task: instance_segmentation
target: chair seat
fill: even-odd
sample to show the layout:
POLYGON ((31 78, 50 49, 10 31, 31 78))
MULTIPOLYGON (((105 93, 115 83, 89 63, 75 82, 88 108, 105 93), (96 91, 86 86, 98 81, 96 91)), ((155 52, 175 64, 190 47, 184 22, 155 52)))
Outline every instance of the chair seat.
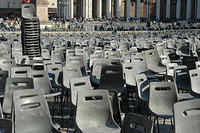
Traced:
POLYGON ((91 82, 97 85, 101 84, 100 83, 100 79, 97 79, 96 76, 91 76, 91 82))
POLYGON ((162 73, 161 74, 166 72, 166 67, 164 66, 155 66, 151 68, 149 68, 149 69, 154 72, 158 73, 162 73))
POLYGON ((196 97, 194 97, 191 95, 187 93, 178 93, 178 97, 179 101, 183 101, 188 100, 196 99, 196 97))
POLYGON ((93 129, 88 129, 82 132, 85 133, 120 133, 120 128, 111 128, 105 127, 107 128, 103 128, 95 129, 97 128, 93 129))

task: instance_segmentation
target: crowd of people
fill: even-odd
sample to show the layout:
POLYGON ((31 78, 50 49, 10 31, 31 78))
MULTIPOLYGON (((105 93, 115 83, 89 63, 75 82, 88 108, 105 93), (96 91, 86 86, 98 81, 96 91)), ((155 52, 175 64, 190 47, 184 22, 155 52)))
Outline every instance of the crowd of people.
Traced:
MULTIPOLYGON (((110 19, 103 18, 105 19, 85 19, 81 18, 67 19, 63 20, 63 19, 54 18, 50 18, 49 21, 49 25, 47 26, 43 29, 41 30, 48 31, 151 31, 170 30, 174 30, 195 29, 200 29, 200 23, 197 21, 164 21, 148 20, 144 20, 126 19, 122 18, 118 19, 114 18, 110 19)), ((21 27, 21 18, 17 17, 7 18, 9 17, 5 18, 0 18, 0 31, 20 31, 21 27)))

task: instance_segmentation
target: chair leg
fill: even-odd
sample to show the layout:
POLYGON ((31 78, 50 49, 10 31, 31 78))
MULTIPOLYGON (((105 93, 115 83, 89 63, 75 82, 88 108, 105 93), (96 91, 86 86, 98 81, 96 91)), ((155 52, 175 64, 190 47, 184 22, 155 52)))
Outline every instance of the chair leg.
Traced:
POLYGON ((174 120, 170 119, 172 131, 174 129, 173 125, 173 121, 174 120))
POLYGON ((165 119, 164 117, 163 125, 165 125, 165 119))
POLYGON ((63 128, 64 119, 63 112, 63 89, 62 92, 60 101, 60 105, 61 119, 62 121, 61 124, 63 128))
POLYGON ((157 125, 158 133, 160 133, 159 120, 157 116, 157 125))
POLYGON ((72 107, 70 114, 69 122, 67 128, 67 132, 69 133, 69 129, 71 125, 71 120, 73 123, 73 115, 74 109, 72 107))
POLYGON ((52 118, 54 118, 55 112, 54 113, 55 108, 56 98, 54 97, 53 109, 52 114, 52 118))
POLYGON ((154 132, 155 133, 156 131, 156 117, 155 117, 153 122, 154 130, 153 128, 154 132))

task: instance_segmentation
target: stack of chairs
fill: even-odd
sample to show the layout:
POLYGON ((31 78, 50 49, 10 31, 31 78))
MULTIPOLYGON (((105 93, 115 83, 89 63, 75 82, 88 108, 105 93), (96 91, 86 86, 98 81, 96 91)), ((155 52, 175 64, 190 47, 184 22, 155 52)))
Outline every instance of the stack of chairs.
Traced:
POLYGON ((34 57, 40 57, 41 55, 40 37, 40 26, 39 19, 37 18, 34 5, 30 4, 24 4, 22 7, 22 20, 21 25, 22 37, 21 35, 22 43, 23 55, 27 55, 32 59, 34 57))

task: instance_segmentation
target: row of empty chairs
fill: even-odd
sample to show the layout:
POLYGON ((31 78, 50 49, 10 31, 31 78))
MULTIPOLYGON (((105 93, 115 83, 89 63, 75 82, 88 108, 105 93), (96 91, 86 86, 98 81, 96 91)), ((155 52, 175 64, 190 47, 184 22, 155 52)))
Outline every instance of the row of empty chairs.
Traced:
MULTIPOLYGON (((112 34, 100 35, 96 34, 70 35, 56 34, 58 35, 45 34, 41 36, 42 42, 41 46, 42 50, 42 57, 36 57, 32 59, 27 56, 22 55, 22 48, 20 40, 20 35, 13 34, 7 35, 7 41, 1 41, 0 45, 3 49, 0 60, 0 81, 1 85, 0 92, 1 101, 0 112, 1 117, 0 122, 7 123, 11 123, 13 132, 36 132, 40 133, 61 132, 65 131, 66 126, 66 132, 99 133, 121 133, 143 132, 147 133, 160 132, 164 132, 160 124, 162 119, 164 125, 168 118, 172 128, 171 130, 177 133, 198 133, 200 120, 198 119, 199 113, 199 99, 200 91, 198 87, 198 81, 200 77, 199 61, 199 43, 198 32, 185 32, 183 33, 172 33, 165 35, 167 33, 157 34, 121 34, 123 35, 112 34), (60 126, 54 123, 54 116, 58 113, 61 117, 61 121, 60 126), (68 124, 65 120, 66 116, 65 112, 70 114, 68 124), (49 107, 51 104, 50 99, 53 99, 53 110, 49 107), (190 125, 184 126, 185 123, 190 123, 190 125)), ((2 123, 2 127, 6 132, 9 128, 2 123)))

